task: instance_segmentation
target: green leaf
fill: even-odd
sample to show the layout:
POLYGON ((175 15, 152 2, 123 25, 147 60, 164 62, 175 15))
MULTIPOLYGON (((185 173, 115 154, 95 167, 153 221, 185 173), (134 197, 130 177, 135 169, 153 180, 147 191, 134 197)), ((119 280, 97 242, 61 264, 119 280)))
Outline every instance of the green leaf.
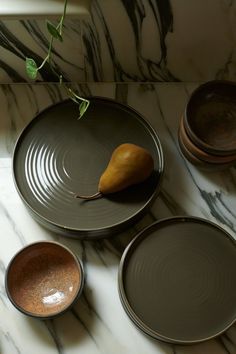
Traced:
POLYGON ((83 116, 87 109, 89 105, 90 104, 86 101, 82 101, 79 106, 80 115, 79 119, 80 118, 83 116))
POLYGON ((26 58, 26 72, 29 78, 34 80, 35 79, 36 79, 38 71, 37 65, 35 61, 31 58, 26 58))
POLYGON ((51 35, 52 37, 61 41, 62 43, 63 39, 60 33, 56 27, 49 21, 47 21, 47 27, 48 31, 51 35))
POLYGON ((81 97, 74 92, 71 88, 67 87, 68 86, 64 84, 64 88, 66 89, 67 93, 71 100, 75 102, 75 103, 79 105, 79 114, 80 112, 78 119, 82 118, 83 114, 84 115, 88 108, 90 104, 90 101, 86 99, 81 97))

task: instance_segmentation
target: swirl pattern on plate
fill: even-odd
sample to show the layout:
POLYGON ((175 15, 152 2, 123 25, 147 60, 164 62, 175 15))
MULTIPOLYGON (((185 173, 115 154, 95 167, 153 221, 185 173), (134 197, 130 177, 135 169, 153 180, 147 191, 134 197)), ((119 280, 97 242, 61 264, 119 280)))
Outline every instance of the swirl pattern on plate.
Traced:
POLYGON ((92 233, 107 231, 108 229, 118 231, 121 226, 133 220, 145 210, 158 192, 163 168, 163 159, 161 146, 158 137, 146 121, 131 109, 121 105, 112 100, 93 98, 88 112, 83 119, 77 121, 78 109, 73 102, 65 101, 44 111, 31 122, 22 133, 16 145, 14 156, 14 177, 18 191, 26 205, 44 222, 45 226, 56 225, 61 229, 92 233), (114 148, 125 142, 131 142, 139 145, 141 141, 143 146, 149 150, 153 157, 155 165, 155 170, 151 177, 143 183, 116 194, 92 201, 79 200, 74 197, 78 193, 88 195, 96 192, 100 176, 106 167, 114 148))
POLYGON ((121 299, 127 313, 135 323, 139 327, 145 332, 157 338, 173 342, 197 342, 216 335, 233 323, 236 317, 236 288, 235 284, 236 272, 236 244, 224 231, 213 224, 201 219, 189 217, 181 218, 177 217, 163 220, 154 224, 139 234, 127 249, 121 262, 120 273, 120 291, 121 299))

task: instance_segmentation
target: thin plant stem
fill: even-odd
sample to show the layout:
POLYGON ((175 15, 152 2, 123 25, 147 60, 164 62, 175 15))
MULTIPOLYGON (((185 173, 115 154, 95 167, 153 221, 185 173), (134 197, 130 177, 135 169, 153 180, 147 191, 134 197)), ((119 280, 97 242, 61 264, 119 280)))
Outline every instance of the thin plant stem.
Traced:
POLYGON ((79 109, 80 113, 79 118, 80 118, 84 115, 88 108, 90 103, 87 99, 83 98, 78 95, 70 88, 65 84, 64 79, 62 74, 57 72, 52 62, 52 50, 54 38, 62 40, 63 27, 66 15, 68 0, 64 0, 64 5, 63 12, 59 22, 56 27, 49 23, 50 27, 49 29, 51 34, 51 37, 49 43, 48 52, 46 56, 38 68, 34 60, 30 58, 27 58, 27 62, 30 66, 27 72, 29 76, 34 78, 37 76, 37 72, 42 69, 47 62, 55 76, 57 77, 61 86, 65 89, 71 100, 72 100, 79 105, 79 109))

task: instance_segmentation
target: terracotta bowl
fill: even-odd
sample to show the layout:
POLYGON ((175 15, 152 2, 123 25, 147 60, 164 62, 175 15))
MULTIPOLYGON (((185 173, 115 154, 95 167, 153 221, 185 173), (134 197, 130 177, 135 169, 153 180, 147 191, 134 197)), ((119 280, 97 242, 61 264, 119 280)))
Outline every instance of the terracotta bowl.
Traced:
POLYGON ((225 170, 231 167, 236 163, 235 161, 227 163, 213 163, 204 161, 200 159, 187 149, 183 142, 181 133, 179 128, 178 137, 178 141, 181 153, 190 163, 194 165, 200 169, 204 171, 211 172, 213 172, 225 170))
POLYGON ((236 84, 232 82, 220 80, 218 81, 211 81, 201 85, 192 93, 186 107, 184 114, 184 124, 186 131, 193 143, 201 149, 208 153, 218 155, 236 155, 236 84))
POLYGON ((14 306, 20 311, 26 315, 42 319, 48 319, 59 315, 63 313, 73 305, 80 295, 82 291, 84 282, 84 274, 82 264, 74 254, 67 248, 55 242, 47 242, 42 241, 28 245, 19 251, 12 259, 9 264, 6 272, 5 283, 7 295, 14 306))
POLYGON ((197 158, 205 162, 209 163, 218 164, 236 162, 236 154, 227 156, 221 155, 215 155, 208 153, 201 149, 190 140, 189 136, 188 136, 184 126, 183 118, 181 118, 179 130, 179 133, 181 137, 182 142, 187 150, 197 158))

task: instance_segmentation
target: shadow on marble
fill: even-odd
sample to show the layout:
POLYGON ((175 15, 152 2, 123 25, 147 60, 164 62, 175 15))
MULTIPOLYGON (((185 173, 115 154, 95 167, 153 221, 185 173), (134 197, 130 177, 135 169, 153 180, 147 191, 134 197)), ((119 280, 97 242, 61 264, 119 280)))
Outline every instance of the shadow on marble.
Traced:
MULTIPOLYGON (((96 309, 97 305, 93 289, 87 286, 85 289, 83 294, 71 310, 67 312, 63 315, 53 320, 41 321, 30 318, 27 317, 27 321, 32 329, 48 347, 53 348, 56 346, 58 350, 63 350, 63 347, 71 348, 77 345, 78 347, 89 338, 96 347, 99 340, 97 337, 96 326, 98 322, 99 322, 105 332, 111 336, 116 337, 116 333, 112 333, 108 327, 106 321, 97 313, 96 309)), ((236 325, 231 326, 224 334, 214 339, 193 345, 175 345, 162 342, 147 336, 138 329, 127 316, 126 319, 136 332, 138 336, 143 336, 152 348, 158 352, 162 349, 165 354, 181 353, 182 354, 207 354, 226 353, 235 354, 236 334, 236 325)))
MULTIPOLYGON (((139 329, 135 327, 138 332, 148 340, 150 345, 159 353, 160 347, 163 351, 163 353, 167 354, 171 353, 172 354, 206 354, 225 353, 234 354, 236 353, 235 349, 236 339, 236 325, 233 325, 230 329, 220 336, 210 340, 200 343, 192 345, 180 345, 165 343, 147 336, 140 331, 139 329)), ((127 318, 128 322, 130 320, 127 318)))
POLYGON ((72 308, 62 315, 52 320, 48 320, 42 321, 38 320, 28 317, 26 319, 30 327, 45 345, 52 350, 55 346, 59 349, 64 347, 62 346, 67 345, 67 348, 76 346, 81 344, 85 340, 87 336, 90 336, 89 332, 92 331, 93 323, 93 317, 89 315, 89 324, 85 325, 82 319, 85 315, 90 313, 90 309, 85 299, 83 294, 72 308))

